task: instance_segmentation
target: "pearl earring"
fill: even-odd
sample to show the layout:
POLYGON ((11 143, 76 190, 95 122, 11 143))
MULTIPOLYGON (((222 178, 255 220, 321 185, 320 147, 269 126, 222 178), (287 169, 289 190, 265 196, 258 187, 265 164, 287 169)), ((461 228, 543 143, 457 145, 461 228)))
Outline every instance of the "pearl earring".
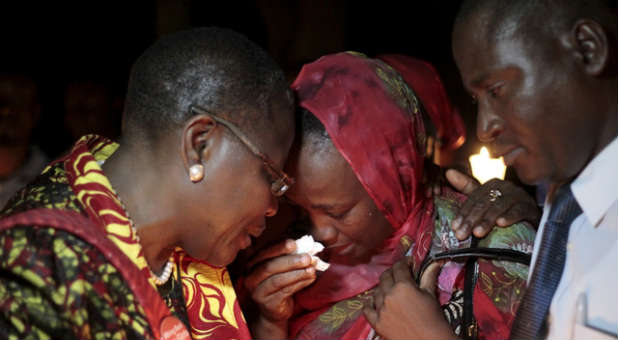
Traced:
POLYGON ((204 169, 203 165, 199 164, 195 164, 189 167, 189 176, 191 181, 195 183, 200 181, 203 179, 204 175, 204 169))

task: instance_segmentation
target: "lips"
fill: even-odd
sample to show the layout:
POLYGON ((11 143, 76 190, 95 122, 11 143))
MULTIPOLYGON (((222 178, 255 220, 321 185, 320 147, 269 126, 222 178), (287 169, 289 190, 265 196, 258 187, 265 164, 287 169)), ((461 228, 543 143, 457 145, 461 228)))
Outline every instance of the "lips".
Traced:
POLYGON ((493 155, 494 153, 493 157, 500 158, 498 157, 503 157, 504 161, 507 166, 510 166, 514 164, 517 158, 524 150, 522 147, 514 146, 516 147, 511 147, 507 149, 499 150, 494 150, 493 155))
POLYGON ((239 236, 240 240, 239 245, 240 250, 248 248, 252 243, 251 236, 256 238, 260 236, 266 228, 265 224, 256 224, 246 228, 239 236))
POLYGON ((329 257, 333 255, 337 255, 342 256, 340 255, 345 255, 350 252, 351 249, 353 245, 352 243, 345 243, 347 244, 334 245, 326 248, 325 255, 329 257))

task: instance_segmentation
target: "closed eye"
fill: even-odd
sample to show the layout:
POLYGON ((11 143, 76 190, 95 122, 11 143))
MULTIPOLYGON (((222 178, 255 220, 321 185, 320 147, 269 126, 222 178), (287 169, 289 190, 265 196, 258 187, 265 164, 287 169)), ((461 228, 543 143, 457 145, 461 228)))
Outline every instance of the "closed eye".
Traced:
POLYGON ((350 211, 348 208, 348 210, 341 212, 334 212, 326 211, 325 213, 330 217, 334 219, 339 220, 343 219, 348 213, 350 211))
POLYGON ((504 84, 501 82, 496 84, 495 84, 488 88, 488 92, 491 98, 495 98, 499 97, 500 94, 504 84))

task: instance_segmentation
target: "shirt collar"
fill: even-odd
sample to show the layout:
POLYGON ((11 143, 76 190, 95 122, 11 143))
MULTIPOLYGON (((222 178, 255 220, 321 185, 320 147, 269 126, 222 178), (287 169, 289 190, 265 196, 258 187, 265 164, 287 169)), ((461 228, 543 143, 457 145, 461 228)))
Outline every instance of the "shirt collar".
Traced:
POLYGON ((584 169, 571 185, 574 196, 581 208, 583 212, 592 224, 596 226, 611 206, 618 198, 618 182, 616 170, 618 169, 618 138, 614 138, 584 169))

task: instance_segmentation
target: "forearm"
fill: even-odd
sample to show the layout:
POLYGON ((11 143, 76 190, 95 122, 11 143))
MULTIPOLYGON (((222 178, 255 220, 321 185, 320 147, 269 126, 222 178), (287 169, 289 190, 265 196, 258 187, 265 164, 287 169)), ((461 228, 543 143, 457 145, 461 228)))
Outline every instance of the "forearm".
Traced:
POLYGON ((278 321, 272 321, 267 319, 260 314, 256 321, 252 324, 252 334, 254 339, 288 339, 288 320, 278 321))

